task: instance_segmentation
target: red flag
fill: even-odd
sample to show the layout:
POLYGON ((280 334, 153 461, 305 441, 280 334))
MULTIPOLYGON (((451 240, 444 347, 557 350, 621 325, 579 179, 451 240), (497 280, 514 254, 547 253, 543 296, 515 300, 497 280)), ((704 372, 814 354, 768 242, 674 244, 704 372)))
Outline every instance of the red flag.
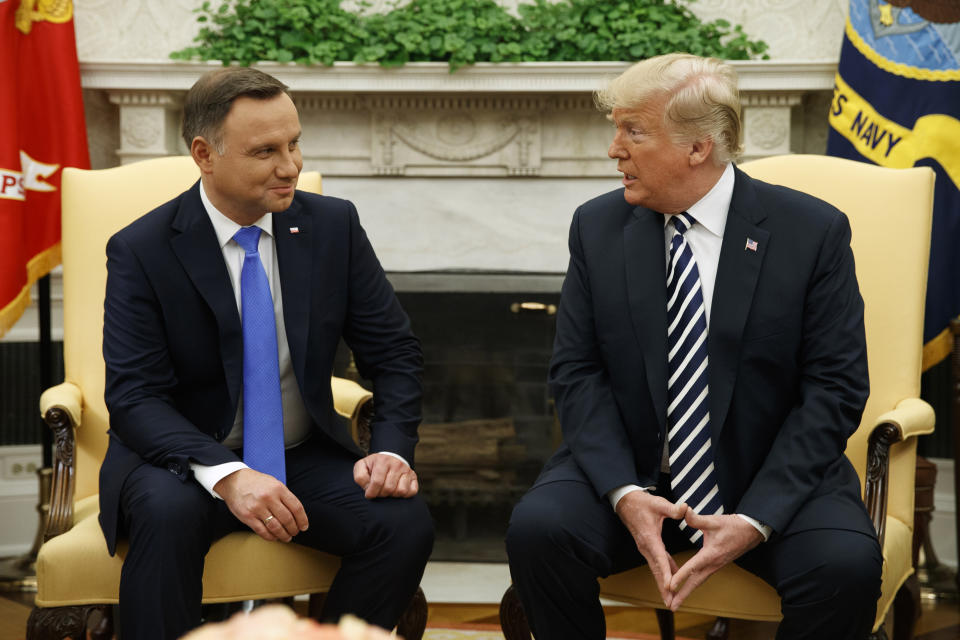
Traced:
POLYGON ((0 88, 0 337, 16 322, 29 302, 29 286, 60 263, 60 183, 62 167, 90 168, 73 21, 73 1, 67 0, 52 3, 33 0, 0 0, 0 88))

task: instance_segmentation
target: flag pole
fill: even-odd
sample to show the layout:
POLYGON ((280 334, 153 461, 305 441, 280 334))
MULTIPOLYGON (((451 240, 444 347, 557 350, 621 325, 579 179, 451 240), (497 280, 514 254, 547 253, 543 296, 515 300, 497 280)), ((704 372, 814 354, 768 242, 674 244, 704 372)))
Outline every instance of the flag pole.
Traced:
MULTIPOLYGON (((39 343, 40 393, 53 386, 53 360, 51 310, 51 280, 48 273, 37 281, 39 328, 39 343)), ((51 430, 41 421, 42 468, 52 468, 52 452, 53 442, 51 430)))

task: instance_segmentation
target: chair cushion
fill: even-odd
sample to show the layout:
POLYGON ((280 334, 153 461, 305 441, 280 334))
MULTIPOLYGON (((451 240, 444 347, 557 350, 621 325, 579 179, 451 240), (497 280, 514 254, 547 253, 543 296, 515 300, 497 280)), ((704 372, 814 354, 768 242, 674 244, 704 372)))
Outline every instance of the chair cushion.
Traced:
MULTIPOLYGON (((732 564, 711 576, 687 598, 681 607, 681 611, 742 619, 780 621, 780 600, 775 591, 759 578, 732 564)), ((600 580, 602 597, 654 608, 665 608, 652 575, 647 565, 600 580)), ((682 565, 694 554, 691 550, 674 556, 678 564, 682 565)))
MULTIPOLYGON (((687 598, 679 610, 686 612, 751 620, 777 621, 781 619, 780 600, 775 591, 762 580, 737 566, 732 565, 711 576, 687 598)), ((906 524, 896 518, 888 517, 885 531, 883 579, 874 630, 884 620, 896 594, 902 584, 914 572, 910 563, 912 532, 906 524)), ((643 566, 600 580, 601 597, 653 608, 664 608, 656 584, 647 566, 643 566)), ((680 566, 693 555, 692 550, 674 556, 680 566)))
MULTIPOLYGON (((264 599, 327 591, 340 564, 340 558, 291 543, 268 542, 251 533, 237 531, 215 542, 207 556, 203 580, 203 602, 226 602, 250 599, 264 599)), ((98 521, 97 496, 90 496, 75 504, 75 524, 69 531, 42 544, 37 560, 38 591, 35 602, 37 607, 49 607, 117 603, 122 558, 126 552, 126 545, 122 542, 115 557, 110 557, 98 521)))

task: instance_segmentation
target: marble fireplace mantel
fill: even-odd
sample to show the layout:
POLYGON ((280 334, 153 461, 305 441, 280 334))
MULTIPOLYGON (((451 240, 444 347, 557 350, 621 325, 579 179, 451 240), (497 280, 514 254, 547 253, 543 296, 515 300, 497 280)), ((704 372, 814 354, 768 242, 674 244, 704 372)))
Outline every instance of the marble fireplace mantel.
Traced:
MULTIPOLYGON (((612 128, 593 105, 592 91, 626 68, 626 63, 550 63, 480 64, 451 73, 445 63, 416 63, 396 68, 340 63, 328 68, 266 63, 259 67, 290 85, 302 117, 304 168, 323 172, 325 193, 353 200, 387 272, 455 272, 561 274, 567 266, 566 235, 572 211, 580 202, 620 186, 614 163, 605 155, 612 128)), ((119 110, 120 163, 187 152, 178 135, 182 95, 203 72, 220 66, 216 63, 119 61, 82 63, 82 82, 85 89, 103 91, 119 110)), ((829 92, 837 65, 829 61, 736 61, 743 98, 745 158, 801 151, 791 148, 792 111, 808 94, 829 92)))

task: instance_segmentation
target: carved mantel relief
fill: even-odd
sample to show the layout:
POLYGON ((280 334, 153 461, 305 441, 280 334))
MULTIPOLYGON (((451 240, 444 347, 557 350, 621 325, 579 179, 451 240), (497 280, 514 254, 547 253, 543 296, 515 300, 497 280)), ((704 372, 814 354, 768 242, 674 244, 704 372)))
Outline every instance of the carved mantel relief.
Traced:
POLYGON ((380 175, 485 175, 536 176, 540 168, 540 123, 541 101, 537 99, 508 99, 493 97, 379 97, 369 100, 372 144, 371 161, 373 173, 380 175))

